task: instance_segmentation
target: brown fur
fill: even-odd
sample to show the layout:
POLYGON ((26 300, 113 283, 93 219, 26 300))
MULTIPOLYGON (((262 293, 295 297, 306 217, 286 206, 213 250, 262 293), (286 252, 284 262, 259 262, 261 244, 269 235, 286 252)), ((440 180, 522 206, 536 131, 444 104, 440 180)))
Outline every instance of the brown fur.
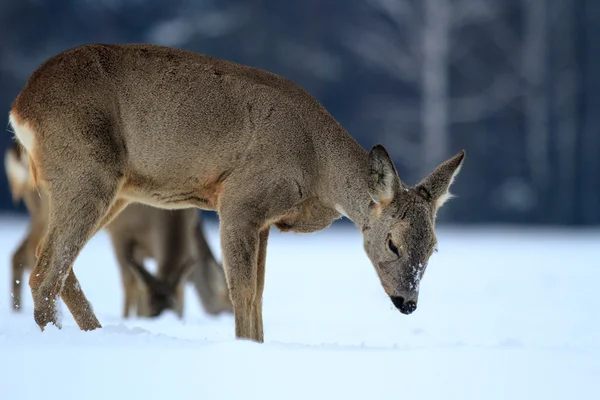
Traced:
POLYGON ((130 311, 137 311, 137 316, 152 317, 160 315, 164 310, 171 309, 181 318, 183 314, 185 282, 193 283, 205 311, 212 315, 232 311, 231 304, 222 267, 216 261, 207 243, 201 228, 201 220, 196 209, 172 210, 165 210, 141 204, 129 204, 105 229, 109 233, 118 262, 122 266, 121 271, 125 295, 123 316, 128 318, 130 311), (151 274, 143 267, 146 258, 155 259, 158 268, 156 276, 151 274))
MULTIPOLYGON (((402 185, 384 148, 378 145, 367 153, 312 96, 294 83, 269 72, 186 51, 146 44, 118 45, 95 44, 79 47, 54 56, 37 69, 14 102, 11 114, 14 131, 33 159, 40 183, 47 185, 51 208, 49 227, 30 283, 35 303, 34 318, 41 328, 55 321, 54 302, 80 250, 93 234, 117 198, 172 209, 195 207, 219 212, 223 261, 234 310, 236 337, 262 342, 262 296, 268 227, 273 224, 287 231, 307 232, 325 229, 344 212, 361 230, 367 252, 389 295, 416 297, 411 286, 418 264, 426 263, 435 242, 433 228, 437 199, 445 194, 465 155, 461 151, 414 189, 402 185), (405 248, 399 257, 389 251, 387 238, 391 235, 405 248), (374 203, 382 209, 378 216, 370 214, 374 203), (410 218, 410 224, 397 224, 403 218, 410 218)), ((84 313, 70 309, 82 329, 96 329, 100 323, 88 323, 94 313, 89 305, 84 313)))
MULTIPOLYGON (((124 291, 123 317, 129 317, 131 310, 141 317, 152 317, 160 315, 164 310, 173 309, 180 318, 183 312, 183 296, 184 284, 188 281, 194 285, 205 311, 213 316, 223 312, 233 312, 222 268, 215 259, 202 231, 200 218, 195 209, 169 211, 138 204, 131 204, 116 219, 106 226, 120 269, 124 291), (143 266, 145 257, 156 260, 158 267, 157 277, 149 274, 143 266), (140 269, 144 270, 145 274, 140 274, 140 269)), ((12 283, 13 309, 20 311, 23 275, 35 265, 36 258, 34 251, 46 231, 48 220, 47 196, 34 190, 30 181, 21 176, 10 179, 10 188, 16 202, 23 198, 30 217, 30 226, 26 236, 13 255, 12 266, 12 283)), ((8 176, 17 168, 23 169, 28 166, 23 161, 24 155, 16 145, 7 150, 5 155, 8 176)))

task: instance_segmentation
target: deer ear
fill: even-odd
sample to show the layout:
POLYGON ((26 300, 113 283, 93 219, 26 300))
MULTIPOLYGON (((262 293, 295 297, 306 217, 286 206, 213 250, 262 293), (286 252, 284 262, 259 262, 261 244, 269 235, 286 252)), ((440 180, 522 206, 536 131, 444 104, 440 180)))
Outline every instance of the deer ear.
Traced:
POLYGON ((442 163, 428 176, 417 185, 417 188, 425 191, 430 194, 431 198, 435 205, 436 210, 440 208, 444 203, 452 197, 449 191, 451 185, 461 169, 466 153, 463 149, 456 155, 442 163))
POLYGON ((399 178, 395 167, 385 148, 381 145, 375 145, 371 150, 368 157, 369 169, 369 179, 368 183, 370 196, 377 205, 381 206, 385 206, 392 202, 395 196, 399 194, 402 187, 402 183, 399 178))

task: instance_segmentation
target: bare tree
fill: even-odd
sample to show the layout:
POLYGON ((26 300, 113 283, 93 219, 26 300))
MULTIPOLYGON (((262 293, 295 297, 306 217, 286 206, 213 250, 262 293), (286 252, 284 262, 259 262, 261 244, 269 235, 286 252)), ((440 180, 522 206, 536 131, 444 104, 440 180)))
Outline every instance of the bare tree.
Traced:
MULTIPOLYGON (((581 139, 578 148, 580 170, 580 185, 578 209, 581 217, 587 222, 600 223, 600 187, 599 183, 600 169, 599 157, 600 151, 600 116, 597 111, 600 107, 600 97, 597 90, 589 90, 600 86, 600 76, 597 72, 600 68, 600 61, 597 56, 600 52, 600 41, 590 39, 585 48, 587 53, 582 57, 583 81, 586 90, 582 90, 582 101, 585 106, 585 112, 582 119, 581 139)), ((600 3, 596 0, 585 0, 585 13, 579 22, 583 23, 585 27, 582 29, 585 35, 590 38, 596 37, 600 29, 597 22, 600 18, 600 3)))
POLYGON ((423 61, 421 71, 422 104, 421 113, 421 119, 423 140, 422 144, 423 168, 428 171, 433 167, 449 152, 448 135, 449 120, 448 115, 449 91, 448 73, 450 48, 451 18, 452 10, 449 0, 424 0, 424 25, 421 33, 423 61))
POLYGON ((547 12, 548 3, 542 1, 521 0, 524 13, 524 35, 522 48, 522 59, 521 73, 528 85, 524 102, 524 106, 527 140, 527 152, 533 183, 541 190, 545 190, 548 180, 549 133, 548 100, 547 92, 543 89, 547 79, 548 47, 547 12))
POLYGON ((393 156, 400 150, 409 167, 422 175, 449 153, 449 130, 453 123, 473 122, 485 118, 505 105, 519 94, 519 87, 509 76, 499 74, 494 76, 490 85, 471 95, 457 96, 450 93, 449 70, 455 60, 469 56, 476 65, 479 61, 477 55, 472 52, 468 45, 455 40, 456 35, 465 25, 478 24, 484 29, 486 23, 498 17, 497 2, 490 0, 425 0, 421 3, 408 0, 369 0, 369 4, 374 15, 371 19, 367 18, 356 34, 350 36, 347 46, 373 67, 382 71, 393 79, 412 86, 419 95, 417 99, 404 99, 389 97, 369 98, 368 112, 375 111, 380 119, 396 121, 388 125, 384 136, 392 136, 400 145, 390 149, 393 156), (421 134, 416 139, 413 135, 398 132, 398 122, 412 123, 417 119, 421 134))
POLYGON ((247 22, 248 7, 240 4, 223 5, 211 0, 198 2, 183 2, 175 11, 173 16, 160 22, 151 28, 147 33, 148 40, 154 43, 169 46, 181 46, 189 43, 194 40, 221 37, 231 35, 247 22))
POLYGON ((574 184, 577 172, 577 101, 578 81, 576 68, 575 45, 575 23, 574 6, 572 0, 555 0, 549 9, 550 13, 552 40, 554 52, 554 72, 552 81, 554 89, 552 113, 556 121, 555 128, 558 162, 557 185, 551 185, 559 190, 555 194, 560 209, 560 215, 571 220, 573 218, 575 185, 574 184))
POLYGON ((573 206, 573 189, 572 184, 575 174, 576 132, 576 104, 577 78, 575 68, 574 39, 574 6, 570 0, 558 0, 547 3, 529 0, 521 0, 520 4, 523 17, 523 36, 521 40, 506 24, 493 31, 494 41, 499 48, 505 49, 518 47, 521 55, 512 67, 516 77, 524 89, 523 108, 523 116, 525 124, 526 155, 532 183, 537 193, 541 196, 551 195, 567 214, 573 206), (558 165, 556 171, 552 170, 550 158, 553 128, 556 134, 558 165), (550 110, 556 122, 552 128, 550 110), (556 177, 550 177, 552 172, 556 172, 556 177), (548 90, 551 85, 554 91, 548 90), (559 66, 551 68, 555 63, 559 66), (558 192, 552 191, 558 188, 558 192))

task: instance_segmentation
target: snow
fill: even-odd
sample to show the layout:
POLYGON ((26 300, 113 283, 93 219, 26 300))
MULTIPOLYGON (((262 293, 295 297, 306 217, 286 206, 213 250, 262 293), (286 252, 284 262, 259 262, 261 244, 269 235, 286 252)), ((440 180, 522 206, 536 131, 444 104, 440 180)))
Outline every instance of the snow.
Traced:
MULTIPOLYGON (((341 224, 311 235, 280 234, 273 229, 269 240, 264 308, 265 344, 235 340, 232 316, 211 317, 204 314, 193 290, 188 286, 184 320, 167 313, 156 320, 121 319, 122 292, 115 260, 106 234, 101 232, 87 244, 77 260, 74 269, 104 328, 81 333, 63 305, 63 329, 49 328, 42 334, 34 323, 27 277, 22 284, 26 297, 20 314, 10 311, 9 261, 11 253, 27 229, 23 218, 0 216, 0 258, 7 268, 0 276, 0 399, 210 399, 249 398, 272 399, 378 399, 382 398, 421 399, 600 399, 600 298, 597 287, 600 280, 598 257, 599 230, 545 230, 497 228, 438 228, 439 252, 433 254, 421 283, 418 309, 408 317, 396 311, 386 296, 362 248, 358 230, 341 224)), ((217 224, 206 226, 209 242, 220 259, 217 224)))

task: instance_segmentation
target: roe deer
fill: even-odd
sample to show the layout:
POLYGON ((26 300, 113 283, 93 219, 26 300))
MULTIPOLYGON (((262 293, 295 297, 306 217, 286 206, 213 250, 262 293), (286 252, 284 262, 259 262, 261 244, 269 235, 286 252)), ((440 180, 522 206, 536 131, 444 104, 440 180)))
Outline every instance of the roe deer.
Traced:
MULTIPOLYGON (((183 312, 183 291, 187 276, 194 285, 205 311, 213 316, 222 312, 231 312, 232 308, 222 268, 215 259, 202 231, 200 217, 195 209, 176 210, 170 211, 147 206, 138 203, 129 205, 111 224, 106 226, 120 269, 124 291, 124 303, 123 316, 127 318, 131 309, 135 309, 139 317, 151 317, 160 315, 164 310, 173 309, 180 318, 183 312), (143 266, 144 258, 155 258, 159 269, 158 276, 151 275, 143 266)), ((25 270, 35 266, 35 248, 45 233, 48 219, 47 197, 29 185, 27 158, 16 144, 5 152, 5 168, 14 202, 23 199, 30 216, 30 225, 26 236, 12 256, 12 283, 13 309, 19 310, 21 306, 21 284, 25 270)))
POLYGON ((223 264, 233 305, 236 338, 263 342, 262 299, 269 228, 274 225, 281 231, 310 232, 324 229, 345 214, 361 231, 365 250, 393 304, 405 315, 416 310, 419 282, 437 242, 434 227, 436 212, 450 196, 448 191, 465 158, 464 150, 441 164, 413 188, 405 185, 399 178, 394 165, 384 147, 376 144, 369 152, 362 148, 311 94, 289 80, 262 70, 183 50, 147 44, 89 44, 63 52, 44 62, 32 75, 15 100, 8 117, 18 139, 28 152, 35 182, 45 188, 50 199, 49 228, 38 249, 39 257, 29 282, 34 300, 34 319, 42 330, 48 323, 56 323, 55 301, 59 294, 83 331, 101 327, 73 272, 72 265, 85 243, 132 201, 167 209, 195 207, 219 212, 223 264))
POLYGON ((104 227, 110 236, 117 260, 121 266, 122 279, 125 292, 123 315, 128 318, 130 308, 137 308, 137 316, 152 317, 160 315, 165 309, 173 309, 181 319, 183 315, 183 298, 186 281, 191 281, 194 285, 205 311, 212 315, 233 311, 222 267, 217 263, 201 229, 201 220, 196 209, 165 210, 138 203, 129 204, 111 223, 104 227), (155 259, 158 269, 156 277, 144 267, 144 258, 155 259))

